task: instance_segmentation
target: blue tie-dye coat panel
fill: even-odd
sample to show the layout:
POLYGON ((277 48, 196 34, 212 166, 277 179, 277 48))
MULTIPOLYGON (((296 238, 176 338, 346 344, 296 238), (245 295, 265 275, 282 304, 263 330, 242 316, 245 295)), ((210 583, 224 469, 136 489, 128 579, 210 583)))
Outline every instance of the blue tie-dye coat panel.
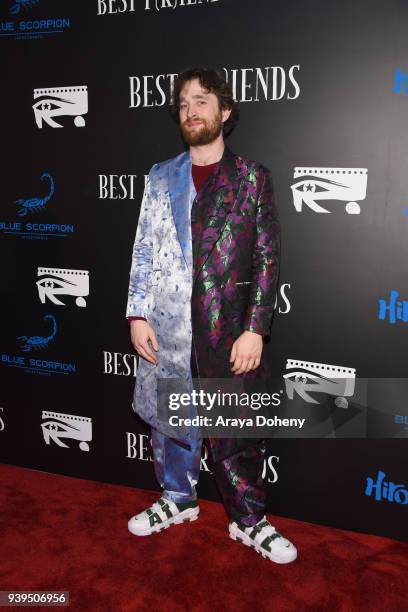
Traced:
POLYGON ((197 429, 173 429, 164 421, 159 422, 157 416, 157 378, 176 378, 185 382, 187 390, 191 387, 191 373, 190 366, 192 335, 191 312, 191 300, 193 279, 192 268, 192 249, 190 211, 196 193, 191 175, 191 155, 187 152, 173 159, 153 166, 149 174, 142 202, 132 257, 127 312, 127 316, 142 316, 147 319, 155 331, 160 350, 157 354, 159 364, 153 365, 140 357, 137 372, 133 408, 141 418, 163 433, 187 441, 197 436, 197 429))

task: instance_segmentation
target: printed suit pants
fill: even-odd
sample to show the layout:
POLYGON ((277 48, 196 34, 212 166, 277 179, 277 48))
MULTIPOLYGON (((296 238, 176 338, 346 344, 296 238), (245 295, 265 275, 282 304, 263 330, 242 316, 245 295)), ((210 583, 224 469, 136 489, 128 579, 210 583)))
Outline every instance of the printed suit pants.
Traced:
MULTIPOLYGON (((254 444, 223 460, 214 462, 213 467, 216 483, 222 497, 229 518, 244 526, 253 526, 264 517, 266 509, 266 496, 262 476, 265 447, 264 441, 259 442, 254 440, 254 444)), ((201 439, 187 446, 152 429, 152 440, 155 474, 160 485, 164 490, 163 497, 177 503, 191 501, 197 498, 195 487, 199 479, 202 443, 201 439)))

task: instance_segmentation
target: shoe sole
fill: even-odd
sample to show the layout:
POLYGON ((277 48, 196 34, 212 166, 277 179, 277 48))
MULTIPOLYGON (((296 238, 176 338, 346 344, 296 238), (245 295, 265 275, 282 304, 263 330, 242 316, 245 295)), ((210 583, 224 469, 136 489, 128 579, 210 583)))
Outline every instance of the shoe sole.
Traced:
POLYGON ((132 518, 128 524, 128 529, 133 535, 140 536, 145 536, 160 532, 168 528, 173 525, 185 523, 190 522, 197 520, 199 513, 199 508, 195 509, 187 509, 171 518, 168 519, 162 523, 153 525, 154 526, 144 530, 138 530, 131 525, 132 518))
POLYGON ((279 564, 286 564, 294 561, 297 557, 297 553, 296 548, 292 553, 292 557, 283 558, 275 556, 271 553, 267 553, 261 546, 259 543, 255 542, 246 534, 241 532, 237 532, 233 531, 229 527, 229 535, 232 540, 237 541, 247 546, 252 548, 259 554, 264 558, 272 561, 279 564))

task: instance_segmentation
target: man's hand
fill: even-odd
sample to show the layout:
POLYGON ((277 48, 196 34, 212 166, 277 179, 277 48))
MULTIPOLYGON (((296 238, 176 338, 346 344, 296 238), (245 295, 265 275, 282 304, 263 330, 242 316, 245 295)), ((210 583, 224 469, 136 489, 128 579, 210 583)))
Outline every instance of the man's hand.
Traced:
POLYGON ((234 343, 231 351, 230 362, 233 362, 233 366, 230 370, 236 374, 241 374, 257 368, 260 364, 263 346, 263 340, 261 335, 253 332, 244 331, 237 339, 234 343))
POLYGON ((156 352, 159 351, 159 346, 153 329, 147 321, 141 320, 134 320, 130 322, 131 334, 131 339, 133 346, 139 355, 151 363, 156 364, 158 360, 150 348, 149 341, 150 341, 152 347, 156 352))

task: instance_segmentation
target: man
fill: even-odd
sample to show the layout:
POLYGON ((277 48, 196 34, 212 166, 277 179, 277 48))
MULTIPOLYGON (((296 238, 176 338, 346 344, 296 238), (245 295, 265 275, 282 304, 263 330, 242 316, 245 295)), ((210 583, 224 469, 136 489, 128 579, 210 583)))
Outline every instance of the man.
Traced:
MULTIPOLYGON (((175 524, 195 520, 199 512, 195 488, 199 475, 202 442, 199 430, 191 428, 175 431, 157 411, 158 380, 175 378, 190 385, 193 377, 256 380, 266 374, 262 359, 263 337, 269 334, 278 277, 279 229, 268 170, 259 164, 234 154, 225 146, 224 139, 231 131, 238 118, 237 106, 229 86, 218 71, 199 68, 182 72, 175 81, 171 110, 180 126, 182 136, 189 150, 175 158, 153 166, 145 188, 133 252, 127 313, 130 322, 132 343, 140 357, 135 386, 134 409, 152 428, 152 444, 156 477, 164 491, 162 497, 149 508, 130 519, 128 529, 137 536, 148 535, 175 524)), ((230 520, 229 529, 230 537, 254 548, 266 558, 279 563, 289 563, 297 557, 296 548, 265 519, 266 497, 262 479, 264 442, 253 439, 209 438, 209 448, 214 465, 214 474, 230 520)))

